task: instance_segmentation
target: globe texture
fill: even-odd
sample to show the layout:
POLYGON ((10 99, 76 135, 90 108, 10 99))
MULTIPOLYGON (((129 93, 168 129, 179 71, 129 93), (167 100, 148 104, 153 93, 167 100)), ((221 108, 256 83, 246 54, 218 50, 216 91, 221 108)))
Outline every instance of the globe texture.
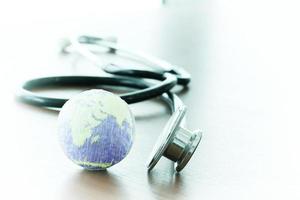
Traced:
POLYGON ((112 166, 122 160, 128 153, 132 147, 134 135, 134 127, 135 123, 134 118, 129 108, 128 104, 116 95, 107 91, 98 89, 85 91, 75 96, 66 102, 59 113, 58 122, 59 141, 67 157, 77 164, 89 170, 102 170, 112 166))

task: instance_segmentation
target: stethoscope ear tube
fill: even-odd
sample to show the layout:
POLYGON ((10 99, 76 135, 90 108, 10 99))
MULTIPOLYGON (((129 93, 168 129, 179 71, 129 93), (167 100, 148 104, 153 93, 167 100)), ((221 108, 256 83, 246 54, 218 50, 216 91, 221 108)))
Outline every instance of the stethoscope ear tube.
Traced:
POLYGON ((80 54, 96 64, 98 64, 97 59, 95 55, 89 51, 87 46, 83 46, 86 44, 91 45, 95 45, 101 47, 107 48, 109 53, 117 54, 118 52, 128 54, 133 58, 140 61, 145 63, 153 67, 153 71, 162 74, 167 73, 171 73, 177 77, 177 84, 185 86, 188 85, 191 80, 190 74, 186 70, 182 68, 169 63, 169 62, 163 60, 148 54, 141 52, 137 52, 121 46, 117 44, 117 40, 116 37, 98 37, 92 36, 83 35, 71 38, 71 40, 62 47, 62 51, 66 53, 70 51, 70 47, 74 47, 71 51, 79 52, 80 54))

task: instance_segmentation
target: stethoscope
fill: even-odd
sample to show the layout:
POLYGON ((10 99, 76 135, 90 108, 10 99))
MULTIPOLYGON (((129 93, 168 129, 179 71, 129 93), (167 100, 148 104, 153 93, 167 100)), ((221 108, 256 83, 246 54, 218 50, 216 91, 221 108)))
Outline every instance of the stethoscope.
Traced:
POLYGON ((24 82, 17 97, 23 102, 36 106, 50 108, 62 108, 70 99, 42 96, 32 90, 53 87, 80 86, 95 88, 100 88, 103 86, 120 86, 135 89, 135 91, 122 94, 118 96, 127 103, 130 104, 139 102, 160 96, 170 109, 172 114, 155 145, 147 163, 147 167, 149 171, 157 164, 161 157, 165 157, 174 162, 176 171, 181 171, 189 161, 196 149, 201 139, 202 134, 199 130, 191 131, 184 127, 186 107, 177 95, 170 91, 176 85, 181 85, 186 86, 190 81, 190 75, 182 68, 172 65, 165 61, 143 53, 138 53, 122 47, 116 43, 116 38, 102 38, 84 35, 72 38, 62 47, 62 52, 67 53, 72 53, 76 52, 98 65, 98 58, 89 48, 91 45, 108 49, 107 52, 113 54, 124 53, 139 61, 155 67, 155 70, 132 69, 114 64, 109 64, 102 67, 104 71, 110 74, 110 76, 61 76, 43 77, 29 80, 24 82), (146 79, 155 80, 156 82, 144 80, 146 79))

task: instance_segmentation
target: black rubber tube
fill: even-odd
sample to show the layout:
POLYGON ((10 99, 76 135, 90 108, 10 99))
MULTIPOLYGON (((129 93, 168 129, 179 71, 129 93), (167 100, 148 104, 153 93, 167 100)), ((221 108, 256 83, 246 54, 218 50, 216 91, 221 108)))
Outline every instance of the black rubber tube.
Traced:
POLYGON ((141 79, 129 77, 114 76, 110 77, 86 76, 59 76, 40 78, 34 79, 27 81, 22 85, 21 89, 18 93, 17 96, 19 100, 28 104, 45 107, 61 108, 68 99, 59 98, 43 96, 31 91, 35 89, 40 89, 50 87, 60 87, 77 86, 81 86, 97 88, 101 88, 101 86, 121 86, 134 88, 139 90, 119 95, 119 96, 129 104, 142 101, 156 97, 161 95, 166 92, 170 91, 176 84, 177 79, 174 75, 167 73, 160 75, 156 73, 152 74, 150 73, 144 74, 137 71, 134 73, 140 73, 138 77, 145 78, 151 78, 161 81, 157 84, 151 84, 147 83, 141 79))

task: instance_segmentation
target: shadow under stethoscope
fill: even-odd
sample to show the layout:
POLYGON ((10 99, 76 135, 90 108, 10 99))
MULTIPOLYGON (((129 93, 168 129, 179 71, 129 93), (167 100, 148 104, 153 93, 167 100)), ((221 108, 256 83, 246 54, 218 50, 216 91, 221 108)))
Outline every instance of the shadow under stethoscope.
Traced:
POLYGON ((163 196, 167 194, 177 194, 183 191, 184 185, 184 177, 181 176, 180 173, 177 173, 174 168, 174 164, 171 162, 167 160, 164 161, 166 162, 162 162, 164 166, 163 167, 159 167, 156 169, 154 169, 150 172, 148 172, 147 176, 149 188, 154 192, 160 196, 163 196))
MULTIPOLYGON (((94 197, 99 197, 100 194, 102 199, 113 199, 117 196, 127 200, 130 195, 128 192, 128 186, 122 177, 124 174, 119 176, 115 174, 109 170, 101 171, 94 171, 82 170, 79 172, 75 172, 71 178, 65 183, 60 196, 64 199, 69 199, 71 196, 73 200, 86 199, 94 199, 94 197), (85 198, 88 196, 89 198, 85 198)), ((147 174, 148 187, 151 193, 155 196, 164 196, 170 194, 180 194, 184 187, 184 182, 183 178, 180 174, 175 172, 174 168, 172 163, 168 163, 169 168, 154 170, 147 174)), ((147 182, 144 186, 147 187, 147 182)))

